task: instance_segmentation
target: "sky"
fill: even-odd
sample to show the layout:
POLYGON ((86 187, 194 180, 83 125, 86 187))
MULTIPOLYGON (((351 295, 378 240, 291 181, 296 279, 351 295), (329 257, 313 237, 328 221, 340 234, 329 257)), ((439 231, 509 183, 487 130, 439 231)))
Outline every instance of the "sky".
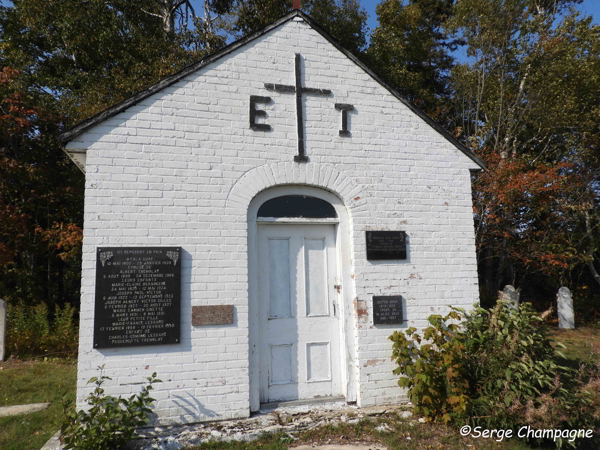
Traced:
MULTIPOLYGON (((584 16, 592 15, 594 24, 600 24, 600 0, 584 0, 582 4, 577 5, 577 10, 584 16)), ((359 0, 361 5, 367 12, 369 16, 368 18, 367 25, 371 32, 377 28, 378 24, 377 15, 375 10, 377 5, 383 0, 359 0)), ((466 48, 459 48, 453 53, 454 57, 461 61, 467 60, 466 48)), ((203 0, 192 0, 192 3, 198 15, 202 15, 202 10, 203 0)), ((407 2, 410 0, 405 0, 403 1, 407 2)))
MULTIPOLYGON (((593 23, 600 25, 600 0, 585 0, 575 8, 580 12, 582 16, 593 16, 593 23)), ((367 11, 368 15, 367 27, 369 28, 369 32, 371 32, 377 28, 378 24, 377 14, 375 10, 377 5, 384 0, 359 0, 362 7, 367 11)), ((453 55, 458 61, 463 62, 468 60, 467 51, 466 47, 461 47, 452 53, 453 55)), ((197 15, 202 15, 204 0, 191 0, 197 15)), ((407 3, 410 0, 403 0, 407 3)))
MULTIPOLYGON (((586 0, 576 8, 584 15, 593 15, 595 24, 600 24, 600 0, 586 0)), ((372 31, 377 27, 378 23, 377 16, 375 10, 376 6, 383 0, 359 0, 361 5, 365 8, 369 15, 368 26, 372 31)), ((191 0, 198 14, 201 14, 202 8, 203 0, 191 0)))
MULTIPOLYGON (((596 24, 600 24, 600 0, 586 0, 576 8, 584 15, 592 15, 594 18, 593 22, 596 24)), ((378 22, 375 10, 376 6, 383 0, 359 0, 361 4, 367 11, 369 15, 368 26, 372 31, 378 26, 378 22)))

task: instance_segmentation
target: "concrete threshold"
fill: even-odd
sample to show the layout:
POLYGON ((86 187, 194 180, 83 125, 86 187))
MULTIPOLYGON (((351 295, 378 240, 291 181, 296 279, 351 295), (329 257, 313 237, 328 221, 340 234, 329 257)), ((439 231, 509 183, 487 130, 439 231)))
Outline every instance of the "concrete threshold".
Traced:
POLYGON ((337 397, 321 397, 310 399, 289 401, 273 402, 261 404, 258 414, 267 414, 276 410, 282 410, 297 411, 308 410, 314 407, 330 406, 333 408, 338 407, 340 408, 348 405, 342 395, 337 397))

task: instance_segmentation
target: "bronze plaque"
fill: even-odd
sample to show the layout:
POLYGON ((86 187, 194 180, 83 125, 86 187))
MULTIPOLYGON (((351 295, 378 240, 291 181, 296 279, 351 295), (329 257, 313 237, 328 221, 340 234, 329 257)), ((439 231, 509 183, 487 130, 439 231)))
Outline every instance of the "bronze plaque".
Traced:
POLYGON ((192 326, 222 325, 233 324, 233 305, 209 305, 207 306, 192 306, 192 326))

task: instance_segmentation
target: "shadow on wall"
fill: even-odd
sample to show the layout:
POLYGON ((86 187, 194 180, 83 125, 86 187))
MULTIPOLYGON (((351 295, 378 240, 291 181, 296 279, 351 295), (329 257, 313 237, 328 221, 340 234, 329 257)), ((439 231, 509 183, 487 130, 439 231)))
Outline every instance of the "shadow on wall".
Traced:
POLYGON ((203 416, 207 418, 212 418, 217 417, 217 413, 214 411, 207 408, 193 395, 188 393, 186 397, 179 395, 174 395, 173 403, 178 407, 181 412, 177 419, 178 423, 197 422, 201 419, 197 416, 203 416))
POLYGON ((160 417, 155 412, 149 413, 149 422, 143 430, 143 434, 144 438, 161 437, 164 433, 163 429, 158 429, 152 428, 157 426, 180 425, 186 423, 195 423, 201 421, 203 416, 206 418, 216 418, 218 413, 207 408, 203 405, 190 393, 187 399, 180 395, 176 395, 173 404, 179 409, 179 415, 175 417, 169 417, 161 421, 160 417))

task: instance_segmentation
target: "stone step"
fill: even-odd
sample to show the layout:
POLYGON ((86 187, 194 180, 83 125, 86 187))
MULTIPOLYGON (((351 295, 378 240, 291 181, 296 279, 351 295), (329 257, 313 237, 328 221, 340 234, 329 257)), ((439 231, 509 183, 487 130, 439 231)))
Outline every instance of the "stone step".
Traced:
POLYGON ((30 404, 10 406, 0 407, 0 417, 11 416, 31 413, 43 410, 49 407, 50 403, 33 403, 35 404, 30 404))

